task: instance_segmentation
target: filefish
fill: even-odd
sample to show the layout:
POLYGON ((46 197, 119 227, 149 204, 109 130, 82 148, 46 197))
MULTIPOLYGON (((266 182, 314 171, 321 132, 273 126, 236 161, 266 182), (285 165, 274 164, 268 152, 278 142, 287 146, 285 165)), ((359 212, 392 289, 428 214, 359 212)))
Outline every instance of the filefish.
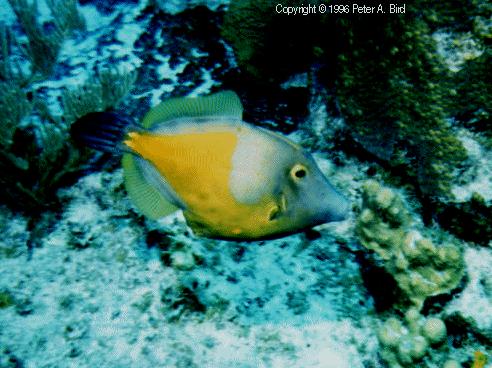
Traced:
POLYGON ((349 203, 329 182, 310 155, 300 146, 281 135, 242 121, 243 108, 238 96, 233 91, 224 91, 204 97, 169 99, 152 108, 144 117, 141 124, 133 123, 129 117, 107 112, 89 113, 72 124, 71 133, 74 140, 96 149, 122 155, 125 186, 129 195, 138 209, 150 219, 158 219, 182 209, 188 225, 196 235, 212 238, 238 240, 251 240, 280 237, 328 222, 345 220, 349 210, 349 203))

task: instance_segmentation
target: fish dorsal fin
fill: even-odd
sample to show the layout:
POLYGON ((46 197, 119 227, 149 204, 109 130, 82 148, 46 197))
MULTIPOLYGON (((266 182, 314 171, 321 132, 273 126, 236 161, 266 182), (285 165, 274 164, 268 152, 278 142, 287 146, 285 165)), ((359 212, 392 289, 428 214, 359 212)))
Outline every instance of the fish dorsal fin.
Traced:
POLYGON ((125 185, 128 193, 133 202, 140 211, 146 216, 152 219, 156 220, 177 211, 179 208, 170 202, 153 186, 148 182, 139 169, 135 161, 136 157, 133 155, 128 153, 123 155, 122 160, 122 164, 124 171, 124 175, 125 185))
POLYGON ((192 98, 193 97, 174 98, 164 101, 152 108, 145 116, 142 122, 143 127, 148 129, 156 124, 180 118, 192 117, 213 117, 217 116, 235 118, 241 120, 242 116, 243 108, 240 100, 236 93, 232 91, 223 91, 208 96, 192 98))

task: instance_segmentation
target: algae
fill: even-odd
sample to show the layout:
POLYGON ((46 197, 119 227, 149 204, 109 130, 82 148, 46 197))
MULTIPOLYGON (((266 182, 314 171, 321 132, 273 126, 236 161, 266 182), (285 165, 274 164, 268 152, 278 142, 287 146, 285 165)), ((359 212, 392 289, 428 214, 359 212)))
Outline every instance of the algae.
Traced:
POLYGON ((3 290, 1 291, 0 292, 0 309, 8 308, 9 307, 15 305, 15 300, 11 293, 7 290, 3 290))

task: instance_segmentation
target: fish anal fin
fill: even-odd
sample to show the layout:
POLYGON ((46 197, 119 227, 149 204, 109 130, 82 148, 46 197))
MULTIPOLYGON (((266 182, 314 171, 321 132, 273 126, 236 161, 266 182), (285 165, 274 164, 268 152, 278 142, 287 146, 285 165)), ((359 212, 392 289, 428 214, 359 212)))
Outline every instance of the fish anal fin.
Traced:
POLYGON ((149 218, 156 220, 177 211, 179 208, 165 199, 159 191, 146 181, 139 170, 135 162, 135 156, 131 154, 127 153, 122 156, 122 164, 124 171, 124 175, 125 185, 128 193, 133 202, 142 213, 149 218))

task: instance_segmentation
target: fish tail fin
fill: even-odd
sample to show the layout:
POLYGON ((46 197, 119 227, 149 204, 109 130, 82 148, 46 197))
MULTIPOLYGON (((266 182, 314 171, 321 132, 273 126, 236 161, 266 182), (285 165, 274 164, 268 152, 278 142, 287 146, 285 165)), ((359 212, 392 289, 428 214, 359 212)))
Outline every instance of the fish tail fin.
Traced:
POLYGON ((137 126, 130 117, 110 112, 91 112, 76 120, 70 127, 70 134, 73 140, 77 143, 100 151, 114 153, 119 153, 124 150, 121 144, 130 128, 137 126))

